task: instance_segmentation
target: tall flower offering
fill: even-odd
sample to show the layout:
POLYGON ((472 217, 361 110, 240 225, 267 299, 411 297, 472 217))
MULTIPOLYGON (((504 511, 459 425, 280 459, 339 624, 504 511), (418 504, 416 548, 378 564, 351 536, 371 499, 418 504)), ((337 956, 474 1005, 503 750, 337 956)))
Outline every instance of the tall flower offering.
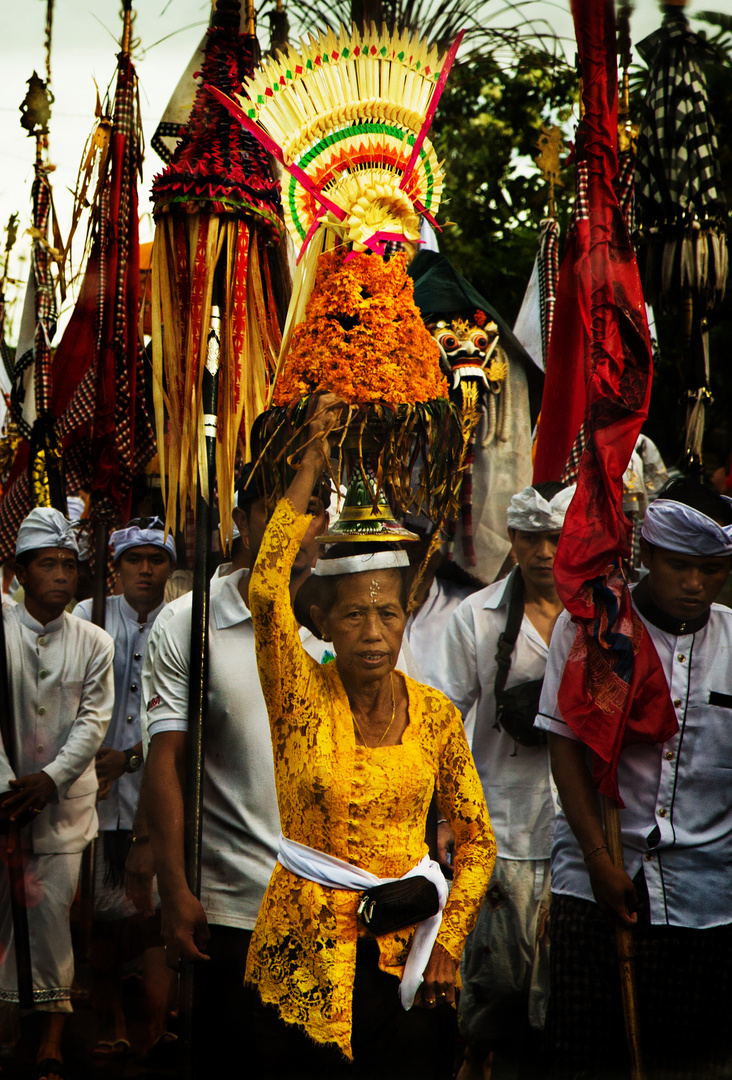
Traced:
MULTIPOLYGON (((422 321, 406 271, 407 255, 387 256, 387 249, 401 243, 413 251, 420 238, 421 218, 434 222, 442 196, 443 170, 426 135, 460 39, 442 57, 424 42, 405 34, 351 33, 342 28, 270 58, 243 86, 247 96, 227 97, 212 87, 211 91, 280 162, 288 175, 282 184, 285 221, 299 250, 298 269, 268 409, 255 426, 268 490, 279 494, 285 486, 290 451, 317 404, 312 396, 327 391, 342 397, 350 406, 345 440, 351 484, 347 505, 360 513, 347 515, 339 537, 375 539, 373 525, 384 513, 384 491, 396 516, 423 511, 439 525, 456 510, 465 443, 460 413, 449 401, 438 348, 422 321)), ((393 521, 382 538, 393 539, 393 521)))

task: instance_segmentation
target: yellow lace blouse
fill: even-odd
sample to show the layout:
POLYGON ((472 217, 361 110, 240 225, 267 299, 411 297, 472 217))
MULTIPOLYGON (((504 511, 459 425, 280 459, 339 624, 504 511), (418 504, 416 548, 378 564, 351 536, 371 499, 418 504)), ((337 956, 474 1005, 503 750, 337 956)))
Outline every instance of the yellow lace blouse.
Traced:
MULTIPOLYGON (((366 869, 381 877, 399 877, 425 855, 425 822, 433 791, 455 834, 456 853, 453 884, 437 941, 458 961, 486 891, 497 850, 482 791, 458 711, 443 694, 406 677, 409 722, 400 745, 377 748, 356 745, 350 705, 335 662, 320 666, 301 646, 289 594, 290 569, 311 519, 296 513, 290 501, 282 499, 269 523, 251 579, 249 597, 254 624, 260 677, 270 719, 281 826, 285 836, 366 869)), ((297 876, 277 863, 262 903, 248 955, 246 981, 256 986, 264 1002, 275 1005, 284 1021, 300 1025, 315 1042, 334 1043, 351 1059, 351 1008, 356 958, 358 893, 326 888, 297 876)), ((414 929, 408 929, 378 938, 381 969, 401 977, 414 929)))

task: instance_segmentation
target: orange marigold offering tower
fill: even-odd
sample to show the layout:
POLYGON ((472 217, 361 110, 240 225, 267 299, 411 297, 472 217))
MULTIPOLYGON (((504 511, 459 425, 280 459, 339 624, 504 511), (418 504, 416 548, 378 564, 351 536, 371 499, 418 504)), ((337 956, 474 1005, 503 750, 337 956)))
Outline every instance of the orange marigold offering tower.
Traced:
POLYGON ((274 392, 274 405, 285 405, 298 397, 327 390, 355 404, 381 402, 393 407, 448 397, 447 383, 440 367, 439 347, 425 325, 413 298, 413 284, 406 272, 406 257, 400 254, 388 261, 363 253, 347 261, 344 247, 320 256, 315 287, 307 305, 305 320, 294 329, 289 353, 274 392))
MULTIPOLYGON (((443 171, 426 133, 461 39, 441 57, 436 48, 406 34, 350 33, 344 28, 270 57, 246 84, 237 101, 209 88, 284 167, 283 200, 285 219, 300 255, 293 293, 268 409, 255 425, 253 444, 259 444, 266 489, 276 495, 286 488, 287 472, 301 429, 318 406, 312 397, 323 392, 335 393, 349 404, 345 471, 350 483, 346 507, 357 504, 349 537, 374 539, 374 523, 390 508, 398 516, 423 511, 438 525, 455 512, 466 440, 461 414, 450 402, 438 348, 414 303, 412 282, 406 272, 408 255, 420 241, 421 217, 434 225, 442 194, 443 171)), ((395 522, 389 510, 390 524, 383 539, 392 539, 395 522)))

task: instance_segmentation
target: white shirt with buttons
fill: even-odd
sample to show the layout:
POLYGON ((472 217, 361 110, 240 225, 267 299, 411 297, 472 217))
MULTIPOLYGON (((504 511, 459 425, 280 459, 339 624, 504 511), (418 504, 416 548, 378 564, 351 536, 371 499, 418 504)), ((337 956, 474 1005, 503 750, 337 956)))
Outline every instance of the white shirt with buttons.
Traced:
MULTIPOLYGON (((112 720, 102 745, 123 752, 136 745, 142 738, 141 713, 143 708, 142 669, 148 636, 155 619, 165 606, 162 602, 142 623, 135 611, 122 595, 106 598, 105 630, 111 635, 115 645, 114 663, 115 705, 112 720)), ((138 801, 143 770, 133 773, 125 773, 112 785, 109 797, 98 804, 99 830, 131 830, 138 801)), ((91 620, 92 599, 79 602, 72 614, 87 621, 91 620)))
MULTIPOLYGON (((695 633, 669 634, 642 617, 662 663, 680 730, 664 744, 630 745, 621 752, 618 774, 619 788, 625 807, 620 813, 626 871, 632 879, 642 867, 648 890, 652 923, 703 929, 732 922, 732 609, 714 604, 707 624, 695 633)), ((577 739, 561 718, 556 699, 563 669, 575 637, 575 627, 565 611, 557 622, 552 639, 537 725, 556 734, 577 739)), ((581 851, 562 811, 556 819, 552 860, 552 887, 555 892, 592 900, 593 896, 581 851)))
POLYGON ((108 728, 113 706, 112 641, 108 634, 65 613, 45 626, 35 620, 22 604, 2 603, 12 700, 17 758, 14 772, 0 746, 0 791, 7 791, 10 778, 45 771, 56 784, 56 797, 25 832, 36 854, 75 853, 82 851, 97 832, 96 797, 97 783, 93 760, 108 728))

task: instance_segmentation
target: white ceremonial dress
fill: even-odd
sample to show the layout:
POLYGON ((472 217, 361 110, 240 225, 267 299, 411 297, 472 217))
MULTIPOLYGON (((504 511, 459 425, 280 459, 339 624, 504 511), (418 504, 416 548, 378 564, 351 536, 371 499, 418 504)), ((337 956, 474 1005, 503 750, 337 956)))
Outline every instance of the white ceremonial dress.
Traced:
MULTIPOLYGON (((56 782, 55 798, 21 834, 27 861, 26 883, 35 1001, 45 1011, 71 1011, 70 992, 74 968, 68 917, 78 880, 82 852, 97 831, 95 755, 102 742, 113 711, 113 642, 107 633, 66 613, 44 626, 29 615, 23 604, 4 604, 3 609, 18 761, 14 772, 0 747, 0 791, 7 791, 12 778, 43 770, 56 782)), ((6 873, 0 874, 0 939, 6 948, 0 958, 0 1001, 17 1002, 16 966, 6 873)))
POLYGON ((476 590, 469 587, 435 578, 423 604, 415 615, 410 615, 405 630, 405 637, 421 673, 432 670, 432 659, 450 617, 459 604, 476 590))

